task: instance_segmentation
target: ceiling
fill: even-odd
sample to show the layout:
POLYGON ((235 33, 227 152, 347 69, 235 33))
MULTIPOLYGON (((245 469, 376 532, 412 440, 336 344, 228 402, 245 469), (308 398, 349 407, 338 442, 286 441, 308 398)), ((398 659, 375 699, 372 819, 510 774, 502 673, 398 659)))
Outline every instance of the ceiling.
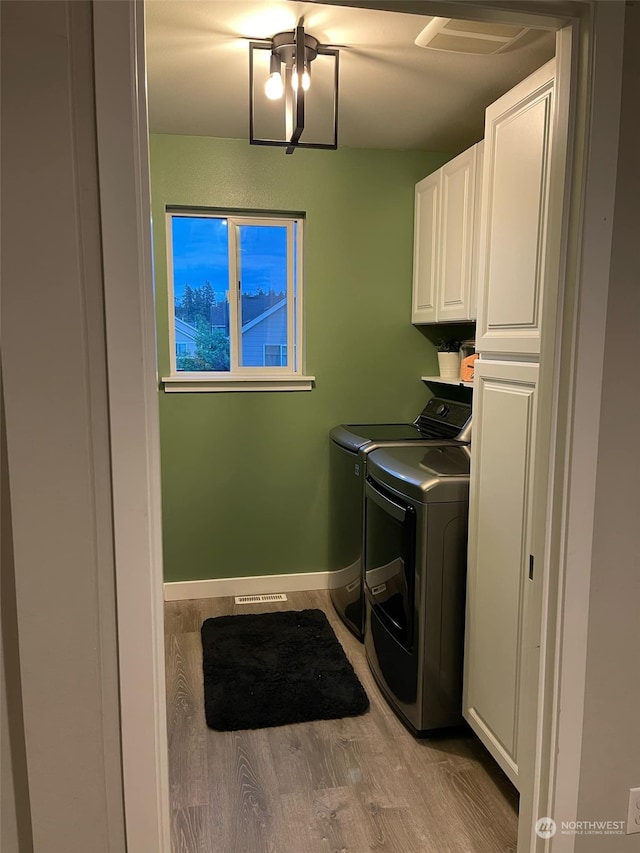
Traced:
POLYGON ((292 29, 302 17, 306 31, 320 40, 321 44, 340 47, 339 145, 352 147, 418 149, 456 153, 482 138, 485 107, 554 55, 555 33, 533 30, 506 52, 488 56, 454 54, 417 47, 413 41, 431 19, 426 16, 283 0, 147 0, 147 67, 150 128, 152 132, 248 139, 248 67, 249 41, 269 39, 277 32, 292 29))

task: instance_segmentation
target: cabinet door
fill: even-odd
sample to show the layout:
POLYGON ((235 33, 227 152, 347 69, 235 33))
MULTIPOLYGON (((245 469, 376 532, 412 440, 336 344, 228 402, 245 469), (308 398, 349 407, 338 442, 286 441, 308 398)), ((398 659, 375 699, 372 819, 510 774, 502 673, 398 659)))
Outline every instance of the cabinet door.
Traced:
POLYGON ((540 326, 544 282, 554 99, 555 60, 552 60, 489 107, 486 112, 483 190, 482 194, 477 349, 486 352, 536 355, 540 350, 540 326))
POLYGON ((469 320, 470 315, 470 296, 473 267, 473 250, 476 190, 475 186, 477 146, 473 146, 443 166, 441 170, 440 236, 438 262, 437 321, 469 320))
POLYGON ((476 320, 477 316, 478 291, 480 231, 481 213, 482 184, 484 168, 484 141, 480 141, 475 147, 476 151, 475 195, 474 214, 473 240, 470 293, 469 304, 469 319, 476 320))
POLYGON ((415 191, 414 247, 412 323, 431 323, 436 321, 436 278, 438 258, 438 245, 439 239, 438 214, 440 195, 440 176, 440 170, 420 181, 416 186, 415 191))
POLYGON ((518 762, 519 718, 523 645, 522 624, 529 593, 530 513, 536 416, 538 365, 531 363, 490 362, 481 359, 476 362, 474 384, 473 454, 471 472, 465 668, 463 711, 465 718, 514 784, 518 786, 518 762))

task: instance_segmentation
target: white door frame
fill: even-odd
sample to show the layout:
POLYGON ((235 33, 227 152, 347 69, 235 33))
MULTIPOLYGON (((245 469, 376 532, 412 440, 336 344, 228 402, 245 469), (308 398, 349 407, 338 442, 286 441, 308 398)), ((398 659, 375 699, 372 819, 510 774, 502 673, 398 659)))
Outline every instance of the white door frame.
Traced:
POLYGON ((94 52, 100 204, 102 229, 115 552, 125 818, 128 853, 170 853, 170 824, 164 656, 164 633, 159 422, 154 309, 144 47, 144 8, 141 2, 94 2, 94 52))
MULTIPOLYGON (((624 4, 620 2, 590 3, 588 16, 574 24, 572 68, 573 136, 569 142, 569 183, 563 226, 564 279, 559 296, 562 303, 555 334, 545 344, 559 353, 548 405, 554 408, 555 431, 549 457, 553 475, 546 513, 546 524, 549 530, 547 559, 554 570, 544 596, 542 636, 543 650, 540 673, 540 690, 534 803, 537 816, 552 816, 558 821, 576 821, 580 778, 592 549, 592 534, 596 494, 596 470, 603 375, 604 351, 617 170, 624 30, 624 4)), ((572 853, 577 836, 558 833, 548 842, 530 835, 531 850, 572 853)))
MULTIPOLYGON (((95 69, 111 430, 125 807, 129 853, 170 853, 163 627, 159 442, 146 108, 143 2, 113 3, 94 1, 95 69)), ((505 4, 455 3, 459 14, 464 4, 466 17, 504 16, 510 12, 564 16, 573 43, 572 124, 578 131, 569 138, 571 181, 570 207, 564 211, 562 257, 565 270, 556 339, 559 355, 553 383, 554 431, 550 460, 555 476, 546 514, 552 528, 547 559, 560 568, 544 592, 548 605, 542 636, 541 699, 536 750, 536 777, 531 801, 523 811, 529 816, 545 812, 575 819, 581 743, 580 721, 583 707, 591 545, 580 533, 592 526, 595 495, 595 452, 599 432, 594 412, 599 412, 616 163, 624 3, 585 4, 583 20, 570 19, 571 7, 560 4, 515 2, 505 4), (569 708, 572 730, 564 724, 569 708), (594 54, 594 41, 606 48, 594 54), (563 759, 555 760, 561 742, 563 759)), ((519 850, 539 851, 545 846, 521 825, 519 850)), ((546 849, 566 853, 573 849, 573 837, 557 835, 546 849)), ((420 2, 425 14, 442 14, 447 3, 420 2)))

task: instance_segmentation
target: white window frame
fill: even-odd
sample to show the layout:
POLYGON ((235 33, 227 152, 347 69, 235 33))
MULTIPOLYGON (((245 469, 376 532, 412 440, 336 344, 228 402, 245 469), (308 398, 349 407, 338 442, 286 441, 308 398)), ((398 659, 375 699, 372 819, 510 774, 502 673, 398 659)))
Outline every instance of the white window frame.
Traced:
POLYGON ((311 390, 315 377, 304 374, 303 291, 303 217, 298 215, 237 214, 232 211, 184 210, 171 208, 166 214, 168 316, 170 375, 161 378, 166 392, 190 392, 294 390, 311 390), (181 217, 222 219, 228 222, 230 364, 230 371, 202 371, 194 372, 178 371, 175 335, 175 306, 172 229, 173 219, 181 217), (241 296, 237 239, 237 228, 243 225, 281 226, 287 228, 287 352, 294 355, 289 365, 282 367, 244 367, 239 364, 241 334, 239 303, 241 296))

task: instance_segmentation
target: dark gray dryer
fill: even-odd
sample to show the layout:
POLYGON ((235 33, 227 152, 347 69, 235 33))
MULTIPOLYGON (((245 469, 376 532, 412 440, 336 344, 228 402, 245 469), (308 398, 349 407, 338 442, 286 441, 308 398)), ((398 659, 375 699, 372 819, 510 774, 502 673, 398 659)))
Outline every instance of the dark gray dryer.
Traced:
POLYGON ((365 618, 363 582, 364 514, 364 487, 367 471, 367 458, 372 451, 384 447, 415 445, 429 446, 437 443, 468 444, 470 440, 471 422, 471 404, 433 397, 413 423, 387 424, 348 424, 335 427, 330 431, 330 517, 329 568, 334 572, 331 598, 336 611, 342 620, 358 638, 363 639, 365 618))
POLYGON ((462 724, 462 690, 470 451, 466 448, 447 446, 419 447, 408 446, 375 450, 368 457, 365 514, 366 540, 365 549, 366 657, 376 680, 393 709, 414 733, 419 734, 462 724))

